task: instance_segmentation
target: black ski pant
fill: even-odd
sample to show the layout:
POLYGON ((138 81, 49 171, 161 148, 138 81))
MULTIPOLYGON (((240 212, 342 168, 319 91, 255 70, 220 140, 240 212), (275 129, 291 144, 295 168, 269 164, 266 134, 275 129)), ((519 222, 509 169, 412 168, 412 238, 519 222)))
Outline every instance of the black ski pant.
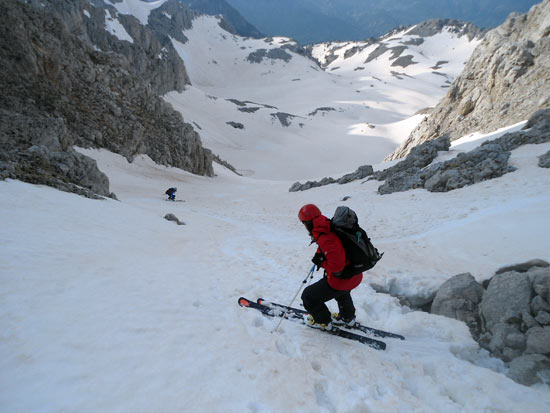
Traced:
POLYGON ((304 290, 301 296, 305 310, 314 317, 315 322, 322 324, 328 324, 331 320, 331 314, 325 303, 332 299, 336 299, 339 309, 340 316, 345 319, 349 319, 355 317, 355 309, 350 291, 335 290, 329 285, 326 276, 320 280, 309 286, 304 290))

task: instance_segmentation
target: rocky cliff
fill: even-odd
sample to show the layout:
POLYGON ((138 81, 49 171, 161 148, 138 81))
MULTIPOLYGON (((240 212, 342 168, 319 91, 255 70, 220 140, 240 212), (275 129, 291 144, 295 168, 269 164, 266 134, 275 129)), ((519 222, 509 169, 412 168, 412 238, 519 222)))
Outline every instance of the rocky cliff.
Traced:
POLYGON ((213 176, 212 154, 202 147, 199 135, 158 94, 164 91, 181 88, 187 81, 182 60, 177 58, 178 63, 159 62, 170 59, 160 37, 136 21, 127 26, 127 31, 138 37, 135 42, 122 41, 103 29, 104 34, 98 35, 101 18, 112 12, 107 8, 93 6, 101 2, 73 1, 44 1, 39 8, 16 0, 7 0, 0 3, 0 12, 3 17, 0 27, 0 85, 3 92, 0 96, 0 177, 47 184, 58 188, 91 196, 109 194, 108 179, 98 170, 94 161, 74 151, 73 146, 105 148, 131 159, 138 154, 147 154, 157 163, 178 167, 197 174, 213 176), (156 77, 146 75, 159 69, 156 77), (135 22, 137 31, 130 29, 135 22))
POLYGON ((550 0, 546 0, 535 6, 525 15, 511 14, 504 24, 487 33, 482 42, 475 50, 460 76, 453 82, 446 95, 433 110, 431 114, 413 131, 404 144, 388 157, 388 160, 400 158, 406 155, 414 146, 446 134, 453 140, 475 131, 488 132, 527 119, 538 110, 550 107, 550 0))

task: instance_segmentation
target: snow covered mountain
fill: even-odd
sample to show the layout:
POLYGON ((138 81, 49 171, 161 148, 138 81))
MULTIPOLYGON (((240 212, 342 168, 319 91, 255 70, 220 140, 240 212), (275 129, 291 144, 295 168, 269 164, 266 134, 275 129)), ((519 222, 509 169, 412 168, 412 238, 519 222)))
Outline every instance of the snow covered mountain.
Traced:
POLYGON ((504 24, 489 32, 470 58, 463 71, 434 110, 430 117, 424 120, 411 134, 403 145, 392 155, 395 158, 405 155, 412 147, 428 140, 438 138, 443 131, 453 139, 457 139, 466 134, 478 131, 487 132, 503 124, 513 124, 530 116, 536 111, 550 107, 550 1, 546 0, 532 7, 528 13, 523 15, 511 15, 504 24))
POLYGON ((2 82, 0 146, 0 411, 11 411, 398 412, 479 412, 546 413, 550 404, 550 311, 550 219, 550 126, 548 111, 486 134, 470 133, 440 149, 418 150, 423 161, 381 162, 425 116, 423 109, 437 104, 480 40, 459 31, 464 27, 433 22, 393 32, 376 41, 318 44, 308 52, 288 38, 248 39, 224 30, 215 16, 196 15, 176 0, 46 1, 2 1, 2 82), (405 335, 406 341, 389 340, 383 352, 286 321, 272 334, 277 321, 236 305, 239 295, 288 303, 302 285, 315 249, 297 216, 300 206, 315 202, 328 217, 340 204, 352 207, 383 257, 353 293, 358 319, 364 324, 405 335), (381 195, 378 180, 360 180, 289 193, 294 180, 348 172, 371 162, 378 176, 390 173, 393 183, 411 180, 409 188, 381 195), (492 323, 478 326, 484 348, 470 334, 475 308, 466 287, 461 298, 439 288, 455 275, 478 282, 476 293, 489 296, 497 303, 481 302, 492 323), (75 188, 84 190, 90 169, 101 172, 118 198, 91 199, 50 188, 67 176, 75 188), (192 144, 205 159, 200 142, 241 171, 242 177, 217 162, 210 167, 214 174, 186 171, 166 160, 183 161, 192 144), (530 262, 516 267, 523 288, 502 298, 499 286, 516 275, 507 265, 530 262), (437 291, 441 316, 412 309, 430 303, 437 291), (167 202, 163 191, 175 185, 177 202, 167 202), (447 192, 429 192, 444 180, 447 192), (158 97, 161 92, 186 121, 158 97), (503 174, 490 175, 495 164, 503 166, 503 174), (63 19, 48 13, 61 6, 63 19), (475 172, 466 185, 463 174, 475 172), (415 185, 422 179, 428 191, 415 185))
POLYGON ((258 177, 286 179, 315 177, 320 169, 329 174, 344 173, 360 165, 378 163, 401 142, 423 117, 415 113, 434 104, 445 94, 445 89, 460 72, 464 64, 480 40, 479 31, 469 25, 452 22, 432 22, 430 32, 425 25, 418 25, 369 42, 352 42, 316 45, 309 52, 324 68, 319 67, 298 44, 288 38, 249 39, 227 33, 220 26, 217 17, 201 16, 193 21, 192 28, 184 31, 187 42, 173 42, 185 62, 192 86, 180 93, 171 92, 165 98, 198 128, 205 146, 236 167, 241 173, 258 177), (292 176, 284 166, 289 162, 299 166, 299 176, 292 176), (284 150, 290 142, 297 150, 290 152, 284 150))

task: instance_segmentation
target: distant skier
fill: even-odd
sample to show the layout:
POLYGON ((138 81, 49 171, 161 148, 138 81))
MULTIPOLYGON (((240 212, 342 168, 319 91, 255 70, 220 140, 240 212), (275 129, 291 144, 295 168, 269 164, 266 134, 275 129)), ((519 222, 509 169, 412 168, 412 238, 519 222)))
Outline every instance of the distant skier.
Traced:
POLYGON ((312 204, 306 204, 300 210, 298 216, 306 228, 313 241, 317 243, 318 249, 311 261, 317 265, 318 270, 321 266, 324 270, 324 277, 304 290, 301 296, 305 310, 310 314, 306 322, 308 326, 323 329, 330 329, 333 325, 353 325, 355 321, 355 309, 350 292, 360 284, 363 277, 362 273, 354 275, 350 278, 337 278, 338 273, 342 271, 348 262, 344 248, 339 238, 330 228, 330 220, 322 214, 318 207, 312 204), (339 312, 332 315, 325 303, 334 298, 338 304, 339 312))
POLYGON ((166 190, 165 194, 168 195, 168 200, 175 201, 175 193, 177 192, 177 188, 175 187, 173 187, 166 190))

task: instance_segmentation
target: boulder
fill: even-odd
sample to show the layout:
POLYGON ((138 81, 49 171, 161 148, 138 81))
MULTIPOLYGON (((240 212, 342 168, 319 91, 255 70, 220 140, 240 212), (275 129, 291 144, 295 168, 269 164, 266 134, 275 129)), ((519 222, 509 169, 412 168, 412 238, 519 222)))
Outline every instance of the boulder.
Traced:
POLYGON ((535 318, 535 321, 541 325, 546 326, 550 325, 550 313, 549 313, 545 311, 540 311, 535 318))
POLYGON ((500 274, 494 276, 483 296, 480 306, 480 314, 487 330, 491 330, 494 325, 505 320, 505 318, 509 319, 515 315, 521 319, 522 312, 529 312, 532 292, 529 277, 525 274, 514 272, 508 272, 500 274))
MULTIPOLYGON (((531 270, 535 267, 550 267, 550 263, 540 259, 534 259, 526 262, 512 265, 503 267, 497 270, 495 274, 500 274, 505 272, 509 272, 513 271, 523 273, 531 270)), ((550 268, 548 273, 550 277, 550 268)))
POLYGON ((526 344, 525 336, 515 327, 506 323, 497 323, 491 328, 492 335, 488 344, 487 349, 505 361, 511 361, 510 356, 519 356, 525 348, 526 344), (506 347, 510 350, 505 351, 506 347))
POLYGON ((531 304, 531 310, 532 314, 537 314, 542 311, 549 312, 550 312, 550 304, 543 298, 539 295, 537 295, 532 299, 531 304))
POLYGON ((463 274, 459 274, 444 282, 437 292, 431 306, 431 313, 441 315, 463 321, 467 324, 474 337, 479 336, 479 322, 478 307, 484 293, 484 289, 469 272, 463 274))
POLYGON ((529 354, 532 353, 546 355, 550 354, 550 327, 533 327, 527 331, 526 335, 527 339, 525 353, 529 354))
POLYGON ((529 271, 528 274, 532 282, 533 289, 536 294, 539 295, 546 300, 550 302, 550 267, 542 267, 544 268, 537 267, 539 268, 534 268, 529 271))
POLYGON ((550 359, 544 356, 535 354, 524 355, 515 359, 510 363, 510 367, 507 376, 518 383, 528 386, 544 381, 548 382, 550 378, 550 359))

